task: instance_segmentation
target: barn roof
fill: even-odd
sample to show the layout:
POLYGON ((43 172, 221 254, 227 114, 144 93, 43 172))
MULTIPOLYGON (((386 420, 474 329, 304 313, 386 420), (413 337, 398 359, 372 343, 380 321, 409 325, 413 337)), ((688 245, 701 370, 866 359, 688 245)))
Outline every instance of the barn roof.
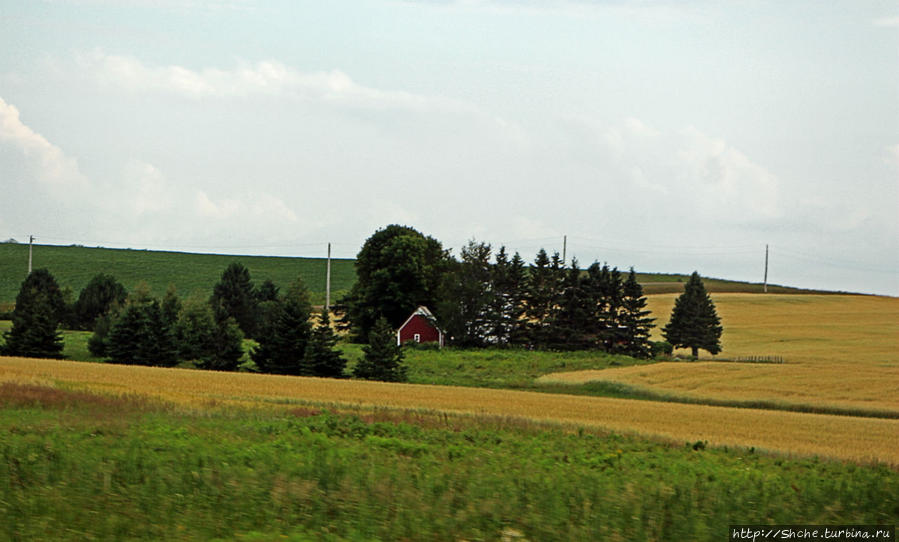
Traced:
POLYGON ((430 311, 427 307, 422 305, 422 306, 417 307, 415 311, 413 311, 403 324, 397 330, 402 330, 415 316, 419 315, 423 317, 436 329, 442 333, 442 329, 438 326, 436 318, 430 311))

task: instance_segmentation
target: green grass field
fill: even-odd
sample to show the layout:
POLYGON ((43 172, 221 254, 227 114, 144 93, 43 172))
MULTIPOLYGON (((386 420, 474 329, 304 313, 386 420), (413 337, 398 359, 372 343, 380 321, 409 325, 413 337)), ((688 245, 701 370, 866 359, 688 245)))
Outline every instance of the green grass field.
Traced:
POLYGON ((356 541, 395 540, 725 540, 729 524, 892 524, 899 515, 899 473, 886 467, 812 459, 793 459, 740 449, 705 448, 701 442, 676 444, 569 426, 536 423, 518 419, 388 409, 335 411, 311 404, 244 408, 213 406, 180 407, 137 396, 112 396, 26 384, 0 384, 0 456, 0 539, 104 540, 117 539, 356 541))
MULTIPOLYGON (((47 267, 63 288, 70 288, 75 298, 92 277, 99 273, 112 274, 129 290, 142 281, 147 281, 154 294, 161 297, 170 283, 174 284, 182 298, 197 290, 210 293, 227 265, 236 261, 246 265, 255 283, 270 279, 282 288, 299 275, 305 282, 314 304, 324 304, 326 261, 320 258, 308 258, 220 255, 121 249, 92 248, 75 246, 34 245, 33 268, 47 267)), ((27 273, 28 248, 26 244, 0 243, 0 312, 6 311, 14 300, 27 273)), ((688 276, 674 274, 638 273, 638 280, 642 283, 647 294, 681 292, 688 276)), ((352 286, 355 281, 354 259, 333 259, 332 264, 332 300, 340 299, 352 286)), ((705 279, 706 288, 712 292, 736 292, 761 293, 763 285, 718 279, 705 279)), ((810 291, 800 289, 769 285, 769 293, 797 293, 810 291)))
MULTIPOLYGON (((61 246, 36 245, 33 250, 33 268, 48 268, 62 288, 70 288, 76 298, 83 287, 98 273, 112 274, 129 290, 143 280, 150 285, 153 294, 162 297, 169 284, 174 284, 183 298, 197 290, 211 294, 214 285, 230 262, 240 262, 249 269, 252 280, 258 284, 269 278, 283 289, 298 276, 302 277, 309 290, 313 304, 324 304, 327 260, 318 258, 304 258, 221 255, 61 246)), ((27 273, 28 248, 26 244, 0 243, 0 311, 13 302, 27 273)), ((347 292, 355 281, 354 260, 332 259, 332 300, 338 299, 347 292)))

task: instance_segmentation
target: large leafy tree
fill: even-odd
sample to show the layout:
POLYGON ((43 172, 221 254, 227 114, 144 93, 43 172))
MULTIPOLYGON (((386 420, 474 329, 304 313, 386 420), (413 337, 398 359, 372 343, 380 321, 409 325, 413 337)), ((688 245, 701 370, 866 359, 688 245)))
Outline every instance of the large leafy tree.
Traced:
POLYGON ((400 325, 418 305, 436 307, 444 280, 444 275, 451 264, 451 260, 439 241, 408 226, 391 225, 375 232, 364 244, 355 261, 357 281, 343 301, 347 311, 346 316, 352 326, 356 339, 367 343, 369 332, 377 320, 382 317, 394 328, 400 325))
POLYGON ((395 332, 389 322, 384 318, 380 318, 375 324, 369 334, 369 344, 363 347, 364 357, 356 365, 353 374, 356 378, 371 380, 398 382, 407 381, 406 368, 403 362, 403 352, 401 347, 397 345, 395 332))
POLYGON ((123 305, 127 296, 127 292, 123 285, 112 275, 101 273, 94 276, 86 286, 82 289, 74 307, 75 322, 78 328, 84 330, 89 330, 93 329, 97 319, 108 312, 115 305, 123 305))
POLYGON ((663 330, 663 334, 666 340, 675 347, 691 348, 693 357, 698 356, 698 349, 704 349, 714 355, 721 351, 720 338, 723 330, 713 302, 706 291, 700 276, 698 272, 694 272, 686 284, 683 294, 675 301, 670 320, 663 330))
POLYGON ((252 285, 249 270, 237 261, 227 267, 223 273, 220 280, 214 287, 210 302, 212 306, 217 320, 223 321, 230 317, 236 321, 245 335, 255 338, 257 329, 258 311, 257 295, 252 285))
POLYGON ((12 317, 12 328, 4 334, 5 344, 3 351, 8 355, 14 355, 30 357, 61 358, 63 346, 62 336, 58 330, 59 322, 65 312, 65 303, 60 289, 55 279, 47 269, 37 269, 28 275, 20 287, 12 317))
POLYGON ((289 287, 287 292, 272 308, 266 326, 260 330, 257 338, 259 345, 251 356, 261 372, 294 375, 308 374, 303 362, 311 331, 311 326, 309 320, 311 309, 308 292, 299 276, 289 287))

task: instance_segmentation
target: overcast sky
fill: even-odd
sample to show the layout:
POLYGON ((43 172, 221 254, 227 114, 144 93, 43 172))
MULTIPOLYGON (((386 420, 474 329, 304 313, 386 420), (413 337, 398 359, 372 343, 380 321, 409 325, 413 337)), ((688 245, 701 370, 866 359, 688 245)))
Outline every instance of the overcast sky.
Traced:
POLYGON ((411 225, 455 250, 471 238, 518 250, 530 262, 539 248, 562 251, 562 236, 583 267, 595 260, 647 272, 681 272, 761 282, 766 244, 771 246, 769 280, 776 284, 899 295, 899 6, 893 1, 458 0, 249 1, 231 0, 0 0, 0 237, 40 243, 322 257, 330 240, 336 256, 353 257, 369 234, 391 222, 411 225))

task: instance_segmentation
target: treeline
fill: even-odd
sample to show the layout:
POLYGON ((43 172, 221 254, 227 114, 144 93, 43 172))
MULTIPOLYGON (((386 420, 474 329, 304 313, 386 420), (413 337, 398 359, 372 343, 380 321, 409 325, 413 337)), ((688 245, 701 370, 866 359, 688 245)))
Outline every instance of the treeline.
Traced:
POLYGON ((491 244, 472 240, 461 251, 458 260, 435 239, 406 226, 391 225, 374 233, 366 242, 357 257, 357 283, 343 302, 346 313, 345 322, 358 340, 365 342, 374 322, 383 316, 396 329, 418 305, 428 306, 434 313, 450 344, 467 347, 510 346, 566 350, 594 349, 640 357, 651 356, 650 334, 654 320, 646 309, 647 301, 632 269, 625 276, 616 268, 595 262, 583 271, 575 259, 566 265, 558 253, 550 255, 541 248, 530 266, 518 253, 509 256, 504 246, 494 253, 491 244))
MULTIPOLYGON (((35 270, 23 281, 12 316, 12 328, 4 334, 5 342, 0 353, 28 357, 62 358, 63 343, 60 327, 94 330, 87 346, 93 355, 114 363, 159 366, 173 366, 188 362, 190 366, 202 369, 230 371, 240 369, 277 374, 341 378, 346 376, 346 361, 336 347, 337 341, 327 311, 322 310, 314 324, 310 318, 312 310, 307 289, 299 277, 283 292, 269 280, 254 286, 247 268, 234 262, 226 268, 210 297, 197 292, 182 300, 171 285, 162 299, 153 296, 144 282, 129 293, 112 275, 98 274, 84 288, 75 302, 67 303, 54 277, 45 269, 35 270), (244 338, 255 340, 256 345, 247 353, 244 348, 244 338)), ((358 378, 396 381, 405 379, 402 353, 396 345, 393 330, 382 326, 363 350, 365 355, 351 375, 358 378)))

